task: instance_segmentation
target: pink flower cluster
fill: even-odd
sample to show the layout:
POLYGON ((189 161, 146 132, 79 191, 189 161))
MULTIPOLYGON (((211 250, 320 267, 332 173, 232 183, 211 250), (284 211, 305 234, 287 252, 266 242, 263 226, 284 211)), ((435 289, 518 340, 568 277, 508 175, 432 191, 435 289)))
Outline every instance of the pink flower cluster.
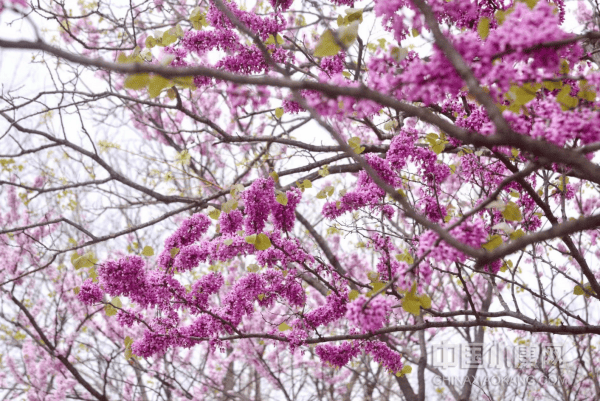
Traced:
POLYGON ((388 314, 391 310, 392 302, 384 296, 378 296, 370 300, 367 306, 362 308, 369 299, 364 296, 361 296, 349 304, 346 316, 350 322, 351 322, 364 332, 373 332, 384 327, 388 314))

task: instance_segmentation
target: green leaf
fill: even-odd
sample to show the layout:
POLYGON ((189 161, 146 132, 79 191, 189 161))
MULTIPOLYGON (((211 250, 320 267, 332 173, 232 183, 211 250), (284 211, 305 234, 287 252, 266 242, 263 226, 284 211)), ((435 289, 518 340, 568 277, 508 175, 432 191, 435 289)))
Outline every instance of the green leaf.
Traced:
POLYGON ((274 171, 270 173, 269 176, 272 177, 275 182, 278 182, 279 181, 279 177, 277 172, 274 171))
POLYGON ((75 252, 71 257, 71 261, 73 265, 76 270, 83 268, 93 267, 98 261, 95 257, 94 252, 90 251, 80 256, 75 252))
POLYGON ((237 200, 232 198, 223 204, 222 203, 221 210, 222 212, 227 213, 231 212, 232 210, 237 209, 238 205, 238 201, 237 200))
POLYGON ((206 16, 202 13, 202 9, 199 7, 195 7, 192 11, 189 19, 192 24, 193 28, 197 30, 201 30, 204 27, 209 25, 207 21, 206 20, 206 16))
POLYGON ((229 238, 230 239, 225 239, 227 240, 223 241, 224 244, 228 246, 232 245, 233 241, 233 239, 229 238))
POLYGON ((349 300, 351 301, 356 299, 361 294, 356 290, 351 290, 348 295, 349 300))
POLYGON ((239 193, 243 192, 245 188, 244 187, 242 184, 236 184, 231 187, 231 191, 230 192, 231 196, 236 197, 239 193))
POLYGON ((400 371, 396 373, 396 376, 401 377, 405 376, 406 374, 410 374, 412 371, 412 367, 409 365, 404 365, 400 371))
POLYGON ((347 25, 339 28, 338 33, 338 37, 341 43, 347 48, 351 46, 356 40, 358 36, 358 32, 360 21, 356 20, 347 25))
POLYGON ((157 43, 156 39, 152 36, 148 36, 146 39, 145 43, 145 47, 149 49, 153 48, 157 43))
POLYGON ((378 281, 380 276, 379 272, 373 271, 369 271, 367 274, 367 276, 372 283, 378 281))
POLYGON ((221 213, 221 211, 211 206, 211 207, 208 208, 208 213, 207 213, 210 218, 214 220, 218 220, 221 213))
POLYGON ((171 86, 171 81, 158 75, 154 75, 149 81, 148 86, 148 92, 151 98, 155 98, 160 94, 162 90, 170 86, 171 86))
POLYGON ((432 145, 432 150, 437 154, 439 154, 443 152, 445 148, 445 143, 440 143, 433 146, 432 145))
POLYGON ((164 47, 172 44, 176 42, 178 38, 177 33, 175 28, 171 28, 163 33, 160 43, 156 43, 160 46, 164 47))
POLYGON ((74 288, 73 291, 75 294, 76 295, 78 295, 80 291, 80 287, 78 286, 74 288))
POLYGON ((328 165, 326 165, 321 168, 323 169, 318 170, 318 175, 322 177, 325 177, 330 174, 328 169, 328 165))
POLYGON ((281 119, 284 113, 284 109, 282 108, 276 108, 275 111, 275 115, 277 119, 281 119))
POLYGON ((515 240, 519 238, 524 236, 525 234, 525 232, 521 229, 518 230, 510 234, 510 238, 511 240, 515 240))
POLYGON ((411 265, 414 263, 414 259, 407 249, 403 254, 399 254, 395 255, 396 259, 399 261, 403 261, 410 265, 411 265))
POLYGON ((580 295, 584 295, 585 293, 584 289, 580 286, 578 285, 574 288, 573 292, 574 294, 579 296, 580 295))
POLYGON ((360 146, 361 141, 359 137, 353 137, 348 140, 348 142, 349 146, 354 149, 355 148, 360 146))
POLYGON ((108 316, 108 317, 116 315, 118 311, 117 310, 116 308, 109 304, 106 304, 104 308, 106 316, 108 316))
POLYGON ((279 331, 286 331, 291 329, 291 328, 286 322, 282 322, 278 327, 279 331))
POLYGON ((345 12, 348 15, 344 18, 347 23, 351 23, 355 21, 362 22, 363 20, 363 9, 359 9, 349 8, 351 9, 346 9, 345 12))
POLYGON ((245 241, 250 244, 255 244, 257 239, 257 234, 253 234, 245 237, 245 241))
POLYGON ((112 305, 118 308, 120 308, 122 307, 122 303, 119 297, 114 297, 111 302, 112 305))
POLYGON ((332 56, 336 56, 341 49, 337 44, 334 35, 332 31, 328 29, 321 36, 317 44, 313 53, 315 57, 321 57, 332 56))
POLYGON ((276 199, 277 202, 282 205, 285 206, 288 204, 288 198, 286 194, 286 193, 281 192, 277 194, 276 199))
POLYGON ((488 18, 481 18, 478 24, 477 29, 479 36, 484 40, 488 37, 490 29, 490 22, 488 18))
POLYGON ((574 108, 578 105, 578 99, 570 95, 571 89, 570 85, 565 85, 561 90, 556 97, 557 102, 560 104, 562 109, 566 110, 574 108))
POLYGON ((595 101, 596 97, 596 93, 586 80, 581 80, 579 84, 580 89, 577 94, 577 97, 591 102, 595 101))
POLYGON ((142 255, 145 256, 149 257, 154 255, 154 251, 152 247, 149 246, 145 246, 142 251, 142 255))
POLYGON ((482 247, 489 251, 491 251, 502 245, 503 241, 502 242, 502 237, 499 235, 495 235, 491 236, 489 241, 482 245, 482 247))
POLYGON ((431 308, 431 299, 427 294, 423 294, 418 296, 420 303, 420 304, 423 308, 427 309, 431 308))
POLYGON ((280 36, 282 35, 277 34, 275 38, 273 35, 270 35, 264 43, 267 45, 274 44, 279 45, 283 44, 283 38, 280 36))
POLYGON ((506 220, 513 221, 522 221, 523 217, 520 210, 517 205, 513 202, 509 202, 502 213, 502 215, 506 220))
POLYGON ((420 314, 420 302, 418 301, 407 299, 406 297, 402 299, 402 308, 407 312, 414 315, 419 316, 420 314))
POLYGON ((180 250, 179 248, 175 247, 170 249, 170 256, 173 258, 175 258, 178 254, 180 250))
POLYGON ((257 264, 251 264, 247 266, 247 271, 252 272, 258 272, 260 268, 257 264))
MULTIPOLYGON (((408 49, 403 48, 399 47, 393 47, 391 51, 391 56, 398 62, 402 61, 404 59, 408 56, 408 49)), ((393 126, 395 127, 398 125, 396 124, 393 126)))
POLYGON ((270 240, 268 236, 263 233, 261 233, 257 235, 254 245, 257 250, 264 250, 268 249, 272 245, 270 240))
POLYGON ((126 336, 124 340, 124 344, 126 348, 130 348, 133 342, 133 340, 130 336, 126 336))
POLYGON ((143 89, 149 84, 150 80, 150 76, 147 74, 135 74, 127 77, 124 82, 124 87, 128 89, 137 90, 143 89))

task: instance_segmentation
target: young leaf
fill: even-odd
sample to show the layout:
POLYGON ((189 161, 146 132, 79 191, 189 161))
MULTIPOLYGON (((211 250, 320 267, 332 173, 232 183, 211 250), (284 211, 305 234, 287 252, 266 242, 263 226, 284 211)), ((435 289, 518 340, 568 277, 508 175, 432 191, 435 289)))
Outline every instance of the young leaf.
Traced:
POLYGON ((216 220, 218 220, 221 213, 221 211, 211 206, 208 209, 208 215, 211 219, 216 220))
POLYGON ((497 248, 498 247, 503 244, 502 237, 499 235, 495 235, 491 236, 489 241, 482 245, 483 248, 489 251, 491 251, 497 248))
POLYGON ((523 218, 520 210, 517 205, 513 202, 509 202, 502 213, 502 215, 506 220, 513 221, 521 221, 523 218))
POLYGON ((288 204, 288 199, 287 195, 283 192, 281 192, 277 194, 276 199, 277 202, 282 205, 285 206, 288 204))
POLYGON ((403 298, 402 303, 402 308, 407 312, 414 315, 419 316, 420 314, 420 302, 417 300, 413 300, 405 298, 403 298))
POLYGON ((257 250, 264 250, 268 249, 272 245, 270 240, 268 236, 263 233, 261 233, 257 235, 254 245, 257 250))
POLYGON ((284 113, 284 109, 282 108, 276 108, 275 111, 275 115, 277 119, 281 119, 284 113))
POLYGON ((320 57, 333 56, 337 55, 341 48, 337 44, 333 32, 330 30, 326 30, 321 36, 317 44, 313 53, 315 57, 320 57))
POLYGON ((106 316, 111 317, 109 316, 113 316, 117 314, 118 310, 111 305, 110 304, 106 304, 104 308, 106 316))
POLYGON ((257 236, 257 234, 253 234, 245 237, 245 241, 250 244, 256 244, 257 236))
POLYGON ((481 18, 478 24, 477 30, 480 37, 484 40, 488 37, 490 28, 490 22, 488 18, 481 18))
POLYGON ((142 255, 149 257, 154 255, 154 251, 152 247, 148 246, 145 246, 142 251, 142 255))
POLYGON ((119 297, 114 297, 111 302, 112 305, 116 307, 120 308, 122 307, 122 303, 119 297))
POLYGON ((149 84, 150 80, 150 76, 147 74, 134 74, 136 75, 131 75, 126 78, 124 83, 124 87, 128 89, 137 90, 143 89, 149 84))
POLYGON ((279 331, 286 331, 291 329, 291 328, 286 322, 282 322, 278 327, 279 331))
POLYGON ((525 232, 521 229, 518 230, 512 233, 510 233, 510 238, 511 240, 515 240, 525 235, 525 232))
POLYGON ((351 301, 356 299, 360 295, 358 291, 356 290, 351 290, 348 295, 349 300, 351 301))

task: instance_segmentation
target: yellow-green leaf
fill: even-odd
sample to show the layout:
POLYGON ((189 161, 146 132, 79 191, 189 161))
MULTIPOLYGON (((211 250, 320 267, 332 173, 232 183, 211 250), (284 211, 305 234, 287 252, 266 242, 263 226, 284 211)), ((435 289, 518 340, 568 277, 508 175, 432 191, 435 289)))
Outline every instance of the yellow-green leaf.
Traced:
POLYGON ((321 36, 315 48, 314 53, 314 57, 320 57, 333 56, 338 54, 341 49, 339 45, 337 45, 334 34, 331 30, 326 30, 321 36))
POLYGON ((178 254, 180 250, 179 248, 175 247, 170 249, 170 254, 172 258, 175 258, 178 254))
POLYGON ((128 348, 132 345, 133 341, 133 340, 130 336, 126 336, 124 340, 124 344, 126 348, 128 348))
POLYGON ((75 294, 76 295, 78 295, 80 291, 80 287, 78 286, 74 288, 73 291, 75 294))
POLYGON ((238 201, 237 200, 232 198, 223 204, 222 203, 221 210, 222 212, 227 213, 231 212, 232 210, 237 209, 238 205, 238 201))
POLYGON ((152 36, 148 36, 146 39, 145 44, 146 48, 150 49, 154 47, 157 43, 156 39, 152 36))
POLYGON ((122 307, 122 303, 119 297, 114 297, 111 302, 112 305, 118 308, 120 308, 122 307))
POLYGON ((282 322, 278 327, 279 331, 286 331, 291 329, 291 328, 286 322, 282 322))
POLYGON ((359 297, 359 292, 356 290, 351 290, 348 295, 348 297, 350 301, 354 300, 359 297))
POLYGON ((275 115, 277 119, 281 119, 284 113, 284 109, 282 108, 276 108, 275 111, 275 115))
POLYGON ((116 315, 118 311, 117 310, 116 308, 109 304, 106 304, 104 308, 106 316, 108 316, 108 317, 116 315))
POLYGON ((525 232, 521 229, 518 230, 510 234, 510 238, 511 240, 515 240, 519 238, 524 236, 525 234, 525 232))
POLYGON ((148 87, 148 92, 151 98, 155 98, 160 94, 162 90, 170 86, 171 82, 167 79, 157 75, 155 75, 149 80, 148 87))
POLYGON ((576 295, 584 295, 585 293, 584 289, 580 286, 579 285, 575 286, 573 293, 576 295))
POLYGON ((149 84, 150 80, 150 76, 147 74, 135 74, 129 76, 125 79, 124 86, 125 88, 135 90, 139 90, 145 88, 149 84))
POLYGON ((478 24, 477 30, 480 37, 485 40, 488 37, 490 29, 490 22, 488 18, 481 18, 478 24))
POLYGON ((208 213, 207 213, 210 218, 214 220, 218 220, 221 213, 221 211, 211 206, 211 207, 208 208, 208 213))
POLYGON ((489 251, 491 251, 502 245, 503 241, 502 242, 502 237, 499 235, 495 235, 491 236, 489 241, 482 245, 482 247, 489 251))
POLYGON ((83 255, 79 256, 76 252, 71 256, 71 260, 73 265, 76 270, 83 268, 93 267, 98 261, 95 257, 94 253, 91 250, 83 255))
POLYGON ((257 235, 254 245, 257 250, 264 250, 268 249, 272 245, 270 240, 268 236, 263 233, 261 233, 257 235))
POLYGON ((574 108, 578 105, 578 99, 570 95, 571 89, 570 85, 565 85, 561 90, 556 97, 557 102, 560 103, 562 110, 566 110, 574 108))
POLYGON ((419 316, 420 314, 420 302, 418 301, 412 300, 405 298, 403 298, 402 303, 402 308, 407 312, 414 315, 419 316))
POLYGON ((142 255, 149 257, 154 255, 154 251, 152 247, 148 246, 145 246, 142 251, 142 255))
POLYGON ((398 62, 402 61, 404 59, 408 56, 408 49, 397 47, 393 47, 391 51, 391 56, 398 62))
POLYGON ((521 221, 523 218, 520 210, 517 205, 513 202, 509 202, 502 213, 502 215, 506 220, 513 221, 521 221))
POLYGON ((274 171, 270 173, 269 176, 272 177, 275 182, 278 182, 279 181, 279 177, 277 172, 274 171))
POLYGON ((281 192, 277 194, 276 199, 277 202, 282 205, 285 206, 288 204, 288 198, 286 194, 286 193, 281 192))
POLYGON ((256 244, 257 234, 253 234, 245 237, 245 241, 250 244, 256 244))
POLYGON ((427 309, 431 308, 431 299, 427 294, 423 294, 418 296, 420 303, 423 308, 427 309))

